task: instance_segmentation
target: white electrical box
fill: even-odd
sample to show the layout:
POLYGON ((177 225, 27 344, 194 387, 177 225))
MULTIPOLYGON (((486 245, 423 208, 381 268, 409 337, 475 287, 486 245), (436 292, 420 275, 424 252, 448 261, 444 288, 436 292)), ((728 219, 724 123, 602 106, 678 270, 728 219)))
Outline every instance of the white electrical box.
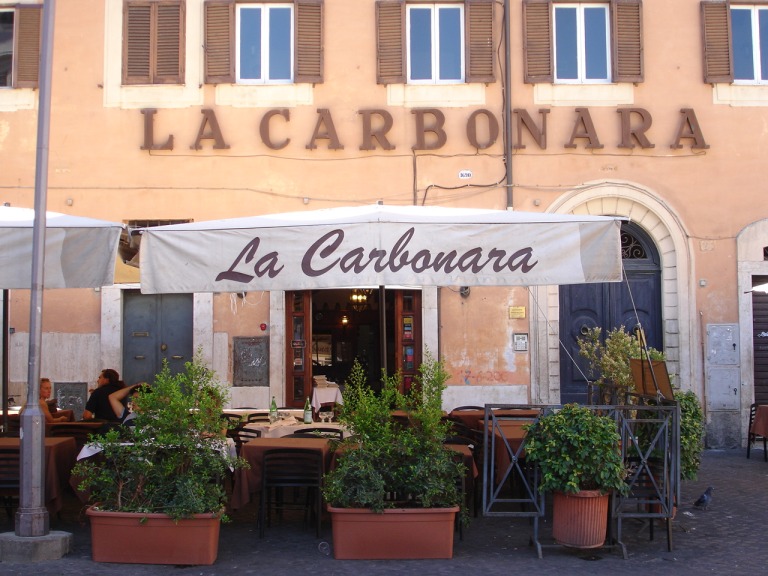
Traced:
POLYGON ((705 372, 707 405, 709 410, 740 410, 740 350, 737 324, 709 324, 707 328, 705 372))

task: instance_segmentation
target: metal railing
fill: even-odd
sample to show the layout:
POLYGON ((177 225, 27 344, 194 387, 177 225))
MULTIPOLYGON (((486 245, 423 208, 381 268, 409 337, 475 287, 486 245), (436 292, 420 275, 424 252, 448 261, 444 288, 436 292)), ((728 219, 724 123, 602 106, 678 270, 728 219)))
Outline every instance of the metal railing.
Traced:
MULTIPOLYGON (((668 549, 672 551, 671 524, 675 505, 680 495, 680 414, 677 402, 633 395, 629 401, 637 403, 622 405, 593 405, 587 407, 614 419, 619 433, 621 454, 628 470, 626 495, 612 494, 607 544, 621 546, 623 556, 627 558, 626 546, 622 539, 623 521, 628 518, 648 519, 653 537, 653 522, 657 519, 665 519, 667 527, 668 549), (614 523, 616 528, 615 539, 613 535, 614 523)), ((539 536, 539 519, 545 515, 545 497, 539 490, 540 469, 525 460, 526 434, 521 433, 522 425, 535 423, 540 416, 559 409, 559 405, 486 404, 485 408, 483 454, 482 512, 484 516, 530 517, 533 530, 532 543, 536 547, 538 556, 542 558, 542 545, 539 536), (530 410, 539 410, 539 416, 530 416, 530 410)))

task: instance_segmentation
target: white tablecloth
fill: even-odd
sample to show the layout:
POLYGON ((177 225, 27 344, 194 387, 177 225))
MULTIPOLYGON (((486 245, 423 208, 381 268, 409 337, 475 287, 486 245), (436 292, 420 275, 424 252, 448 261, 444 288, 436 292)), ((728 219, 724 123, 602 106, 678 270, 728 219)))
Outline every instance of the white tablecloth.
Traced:
POLYGON ((340 390, 338 386, 332 386, 322 387, 318 386, 313 389, 311 404, 314 411, 318 412, 322 404, 329 403, 343 404, 343 398, 340 390))
POLYGON ((288 423, 279 422, 274 424, 268 424, 252 423, 245 425, 246 428, 260 431, 263 438, 279 438, 297 432, 318 427, 341 429, 341 424, 334 422, 327 423, 323 422, 318 422, 311 424, 305 424, 297 422, 292 424, 288 423))

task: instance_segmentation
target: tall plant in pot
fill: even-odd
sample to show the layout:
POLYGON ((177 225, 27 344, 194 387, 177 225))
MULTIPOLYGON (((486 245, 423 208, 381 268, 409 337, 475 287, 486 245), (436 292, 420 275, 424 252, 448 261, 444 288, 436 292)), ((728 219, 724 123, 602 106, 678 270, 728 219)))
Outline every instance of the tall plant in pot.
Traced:
POLYGON ((553 493, 553 536, 557 542, 564 545, 582 548, 601 547, 605 540, 608 512, 608 497, 611 492, 625 493, 627 470, 621 455, 619 434, 614 420, 589 408, 571 403, 540 417, 535 423, 527 426, 525 451, 527 460, 537 465, 541 471, 540 491, 553 493))
POLYGON ((134 398, 135 426, 115 429, 94 438, 90 447, 99 453, 78 463, 72 473, 80 479, 79 489, 89 494, 90 506, 87 511, 91 526, 93 559, 97 561, 157 564, 212 564, 217 556, 219 528, 227 498, 225 480, 232 469, 245 463, 230 456, 220 417, 225 391, 217 381, 214 373, 204 366, 199 354, 186 364, 183 372, 173 375, 166 363, 149 387, 139 389, 134 398))
POLYGON ((356 363, 345 385, 345 401, 338 420, 352 432, 337 447, 337 466, 325 475, 324 493, 332 519, 335 557, 341 559, 452 558, 454 523, 462 499, 461 481, 465 473, 463 465, 443 444, 448 432, 448 425, 442 418, 442 393, 448 376, 441 362, 436 361, 427 353, 412 391, 407 394, 400 393, 400 376, 384 377, 380 393, 374 392, 367 384, 363 369, 356 363), (398 419, 393 411, 400 411, 406 417, 398 419))

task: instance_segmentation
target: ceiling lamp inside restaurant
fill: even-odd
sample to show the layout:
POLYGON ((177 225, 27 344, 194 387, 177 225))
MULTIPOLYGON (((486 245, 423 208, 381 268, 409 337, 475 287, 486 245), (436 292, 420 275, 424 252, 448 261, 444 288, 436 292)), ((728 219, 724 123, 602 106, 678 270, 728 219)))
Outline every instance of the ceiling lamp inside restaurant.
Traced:
POLYGON ((369 291, 360 289, 353 289, 350 294, 349 298, 352 309, 357 312, 361 312, 365 310, 368 305, 368 301, 369 291))

